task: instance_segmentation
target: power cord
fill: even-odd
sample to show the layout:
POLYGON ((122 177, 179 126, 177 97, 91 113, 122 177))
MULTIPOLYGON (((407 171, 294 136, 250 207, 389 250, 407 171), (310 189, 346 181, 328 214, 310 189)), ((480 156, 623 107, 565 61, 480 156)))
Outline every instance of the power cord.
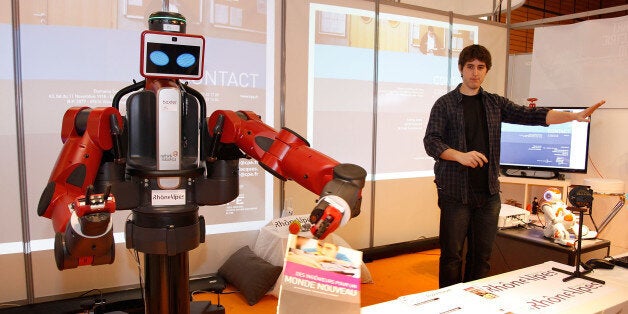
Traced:
POLYGON ((103 296, 103 294, 101 290, 97 289, 92 289, 85 292, 78 296, 78 298, 82 298, 87 296, 91 293, 94 292, 98 292, 97 297, 90 301, 85 301, 81 303, 80 304, 81 311, 82 310, 87 312, 85 313, 90 313, 93 309, 99 306, 106 304, 106 300, 103 296))
POLYGON ((225 314, 225 308, 220 302, 220 295, 226 294, 230 294, 239 292, 240 291, 228 291, 226 292, 222 290, 196 290, 191 293, 190 302, 199 301, 201 300, 194 300, 194 295, 203 293, 212 294, 217 294, 217 303, 213 304, 209 300, 209 306, 204 313, 213 314, 225 314))
POLYGON ((505 266, 507 271, 511 271, 512 270, 506 259, 506 258, 497 241, 494 242, 494 243, 497 250, 501 259, 505 266))
POLYGON ((143 279, 142 275, 143 273, 139 255, 139 251, 130 249, 128 251, 131 255, 136 264, 136 265, 138 269, 138 275, 140 294, 141 292, 141 298, 144 303, 145 300, 144 290, 143 287, 143 279))
POLYGON ((517 220, 521 222, 523 224, 519 225, 519 226, 526 229, 532 229, 529 226, 530 223, 525 221, 522 219, 517 215, 518 216, 514 216, 515 220, 517 220))
MULTIPOLYGON (((143 278, 142 276, 143 272, 138 251, 133 249, 129 249, 126 251, 130 254, 138 269, 138 273, 139 287, 140 290, 142 303, 146 302, 145 301, 145 297, 143 285, 143 278)), ((129 220, 132 215, 132 213, 127 216, 127 221, 129 220)))
POLYGON ((545 223, 544 225, 543 221, 539 215, 538 211, 536 214, 538 219, 537 221, 541 224, 540 226, 541 228, 545 228, 545 223))

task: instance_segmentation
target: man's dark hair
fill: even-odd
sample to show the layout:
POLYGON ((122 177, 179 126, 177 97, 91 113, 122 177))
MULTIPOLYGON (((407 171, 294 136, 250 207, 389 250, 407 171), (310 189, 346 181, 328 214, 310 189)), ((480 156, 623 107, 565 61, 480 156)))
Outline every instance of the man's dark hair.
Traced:
POLYGON ((490 52, 483 46, 475 44, 474 45, 470 45, 466 47, 460 52, 458 63, 460 69, 468 62, 472 61, 476 59, 486 64, 487 70, 490 70, 492 65, 491 56, 490 52))

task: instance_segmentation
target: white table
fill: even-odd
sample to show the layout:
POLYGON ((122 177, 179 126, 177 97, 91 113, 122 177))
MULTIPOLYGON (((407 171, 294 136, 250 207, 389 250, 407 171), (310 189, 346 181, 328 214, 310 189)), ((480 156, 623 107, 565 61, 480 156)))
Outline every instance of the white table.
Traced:
POLYGON ((616 266, 613 270, 597 269, 585 275, 607 282, 603 285, 581 278, 577 278, 564 282, 567 275, 552 269, 554 267, 572 272, 574 267, 550 261, 537 265, 467 283, 463 283, 441 289, 401 297, 394 300, 361 308, 361 314, 393 313, 397 314, 414 313, 441 313, 449 311, 456 313, 521 313, 600 313, 624 313, 628 312, 628 269, 616 266))

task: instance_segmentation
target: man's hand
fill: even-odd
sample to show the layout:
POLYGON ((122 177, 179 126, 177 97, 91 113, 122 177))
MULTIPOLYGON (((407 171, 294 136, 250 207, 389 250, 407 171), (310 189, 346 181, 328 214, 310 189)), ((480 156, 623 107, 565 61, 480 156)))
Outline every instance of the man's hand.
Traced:
POLYGON ((440 158, 446 160, 455 161, 467 167, 475 168, 477 167, 481 167, 488 162, 488 160, 485 155, 480 152, 476 151, 472 151, 464 153, 459 151, 452 148, 449 148, 441 153, 440 158))
POLYGON ((551 110, 548 113, 546 117, 546 124, 550 125, 553 124, 559 124, 572 121, 589 122, 590 120, 589 118, 593 113, 596 110, 605 103, 605 100, 601 100, 601 101, 577 113, 567 111, 551 110))
POLYGON ((582 122, 588 122, 589 120, 588 118, 592 115, 594 111, 605 103, 605 100, 603 100, 586 109, 580 112, 576 113, 576 120, 582 122))
POLYGON ((488 162, 488 160, 485 155, 479 152, 475 151, 469 151, 471 152, 463 153, 461 151, 456 161, 465 166, 472 168, 481 167, 488 162))

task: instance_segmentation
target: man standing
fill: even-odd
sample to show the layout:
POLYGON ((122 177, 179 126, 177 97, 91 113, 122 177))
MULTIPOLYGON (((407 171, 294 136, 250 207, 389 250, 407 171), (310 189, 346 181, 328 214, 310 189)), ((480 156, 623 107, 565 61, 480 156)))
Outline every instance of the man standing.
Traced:
POLYGON ((530 125, 542 125, 557 124, 572 121, 589 121, 588 117, 605 102, 600 102, 578 113, 551 110, 543 107, 531 108, 518 105, 504 97, 486 92, 481 86, 492 64, 490 52, 482 45, 471 45, 464 48, 459 56, 458 67, 462 77, 462 83, 455 89, 439 98, 433 106, 423 141, 427 154, 436 160, 434 170, 438 196, 438 204, 441 211, 439 240, 441 249, 439 264, 439 287, 444 287, 485 277, 490 269, 489 260, 496 235, 498 218, 501 205, 498 177, 499 173, 501 122, 530 125), (467 242, 467 253, 465 259, 464 279, 462 273, 462 254, 465 238, 467 242))

